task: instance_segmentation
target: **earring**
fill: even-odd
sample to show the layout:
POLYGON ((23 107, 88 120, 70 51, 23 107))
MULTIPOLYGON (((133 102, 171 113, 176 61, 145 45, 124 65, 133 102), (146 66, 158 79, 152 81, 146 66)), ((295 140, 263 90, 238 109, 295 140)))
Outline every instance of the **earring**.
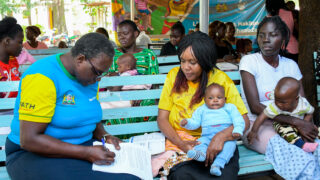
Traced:
POLYGON ((282 50, 285 50, 285 42, 283 40, 281 47, 282 50))

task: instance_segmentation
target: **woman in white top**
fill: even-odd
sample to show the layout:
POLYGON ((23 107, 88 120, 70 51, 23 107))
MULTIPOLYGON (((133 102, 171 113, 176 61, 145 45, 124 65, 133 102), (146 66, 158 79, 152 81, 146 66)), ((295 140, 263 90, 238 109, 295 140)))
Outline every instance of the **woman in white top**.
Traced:
MULTIPOLYGON (((273 91, 278 81, 283 77, 292 77, 298 80, 301 84, 300 95, 304 96, 303 86, 301 82, 302 76, 298 66, 293 60, 281 56, 289 42, 289 32, 288 28, 278 15, 272 17, 267 17, 259 24, 257 32, 257 39, 261 52, 245 56, 240 61, 241 86, 243 94, 242 95, 243 100, 246 105, 249 112, 248 115, 250 120, 251 128, 256 118, 264 109, 270 100, 274 99, 273 95, 273 91)), ((258 152, 266 154, 266 159, 271 162, 274 167, 275 171, 285 179, 298 179, 304 177, 313 179, 314 175, 317 171, 314 169, 319 168, 319 164, 315 163, 320 160, 320 148, 318 147, 316 154, 306 153, 302 150, 284 141, 273 129, 271 120, 266 120, 259 129, 258 134, 258 139, 254 139, 252 144, 248 144, 246 136, 249 131, 243 137, 244 144, 250 148, 258 152), (309 175, 307 171, 312 171, 309 175)), ((288 124, 296 128, 304 139, 313 142, 318 134, 318 130, 313 123, 301 120, 291 116, 279 115, 272 120, 288 124)))

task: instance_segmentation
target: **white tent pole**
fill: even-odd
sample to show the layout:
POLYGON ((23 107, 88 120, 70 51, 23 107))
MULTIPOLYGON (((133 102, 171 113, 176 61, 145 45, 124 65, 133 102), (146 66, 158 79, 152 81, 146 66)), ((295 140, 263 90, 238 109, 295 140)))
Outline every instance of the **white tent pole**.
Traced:
POLYGON ((199 22, 200 27, 200 31, 208 34, 209 15, 209 0, 200 0, 200 9, 199 14, 200 24, 199 22))

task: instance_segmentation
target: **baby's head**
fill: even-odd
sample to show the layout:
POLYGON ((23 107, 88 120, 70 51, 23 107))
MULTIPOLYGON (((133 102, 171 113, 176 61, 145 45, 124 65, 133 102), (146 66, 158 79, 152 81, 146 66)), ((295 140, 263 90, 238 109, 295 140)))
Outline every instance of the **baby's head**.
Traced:
POLYGON ((220 85, 215 83, 212 83, 207 87, 205 91, 205 95, 204 99, 205 103, 209 109, 219 109, 224 106, 225 102, 226 101, 224 88, 220 85))
POLYGON ((284 111, 292 112, 297 106, 298 104, 299 95, 300 85, 298 81, 298 80, 295 79, 290 77, 284 77, 277 83, 274 94, 275 96, 275 103, 278 108, 284 111))
POLYGON ((122 73, 126 71, 136 69, 136 61, 135 57, 131 54, 130 53, 126 53, 126 54, 121 55, 117 60, 118 69, 119 73, 122 73))

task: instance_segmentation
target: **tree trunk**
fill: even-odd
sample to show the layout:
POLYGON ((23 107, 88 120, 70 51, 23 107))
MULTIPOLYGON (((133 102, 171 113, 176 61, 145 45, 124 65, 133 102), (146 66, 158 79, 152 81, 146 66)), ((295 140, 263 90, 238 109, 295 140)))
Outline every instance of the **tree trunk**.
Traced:
POLYGON ((58 33, 67 33, 66 23, 65 19, 64 8, 64 0, 53 0, 53 7, 52 5, 53 13, 53 27, 58 29, 58 33))
POLYGON ((319 109, 317 105, 317 100, 316 83, 315 78, 313 56, 313 52, 320 48, 320 30, 319 32, 320 26, 320 0, 299 0, 300 7, 299 24, 299 66, 303 75, 303 84, 306 97, 310 103, 314 106, 316 110, 314 114, 314 119, 317 124, 319 124, 319 109))
POLYGON ((30 0, 26 0, 26 4, 27 10, 29 13, 28 18, 28 22, 29 26, 34 25, 32 24, 31 11, 31 1, 30 0))

